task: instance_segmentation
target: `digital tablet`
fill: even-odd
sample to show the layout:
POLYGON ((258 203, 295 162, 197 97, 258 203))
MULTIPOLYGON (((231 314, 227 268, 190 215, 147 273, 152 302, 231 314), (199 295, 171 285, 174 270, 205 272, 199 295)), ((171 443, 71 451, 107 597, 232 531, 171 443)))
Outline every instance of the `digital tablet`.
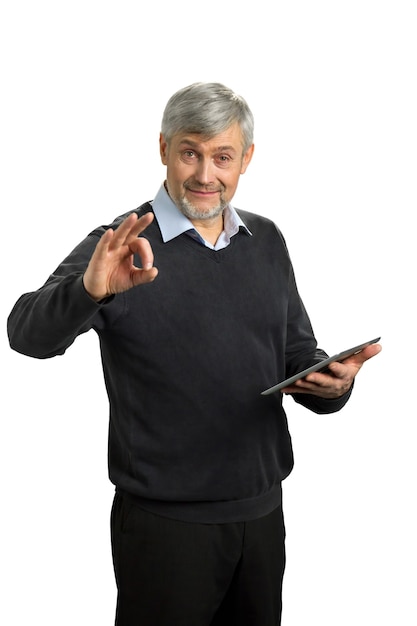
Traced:
POLYGON ((296 381, 306 376, 310 373, 320 371, 324 369, 331 363, 337 361, 341 361, 359 352, 369 345, 376 343, 380 340, 380 336, 376 338, 339 353, 320 362, 292 376, 269 388, 263 391, 260 395, 268 395, 291 385, 296 381))

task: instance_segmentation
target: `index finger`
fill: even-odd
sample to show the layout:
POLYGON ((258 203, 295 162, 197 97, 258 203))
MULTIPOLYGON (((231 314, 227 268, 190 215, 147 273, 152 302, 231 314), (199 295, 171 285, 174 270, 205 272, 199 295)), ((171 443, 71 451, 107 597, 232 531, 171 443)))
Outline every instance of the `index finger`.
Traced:
POLYGON ((120 224, 114 232, 113 242, 116 246, 127 245, 149 226, 154 219, 154 215, 151 211, 139 217, 138 217, 137 213, 133 212, 120 224))

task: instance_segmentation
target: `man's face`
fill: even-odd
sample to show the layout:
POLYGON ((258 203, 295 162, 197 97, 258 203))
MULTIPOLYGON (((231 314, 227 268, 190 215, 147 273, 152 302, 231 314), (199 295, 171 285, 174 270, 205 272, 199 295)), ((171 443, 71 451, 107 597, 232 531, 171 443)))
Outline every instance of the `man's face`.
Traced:
POLYGON ((162 163, 167 166, 167 185, 169 195, 179 209, 191 220, 199 220, 219 217, 234 195, 237 187, 240 175, 245 172, 253 153, 253 144, 243 155, 242 138, 240 126, 236 123, 223 132, 209 139, 198 133, 181 133, 174 135, 168 145, 163 135, 160 136, 160 150, 162 163))

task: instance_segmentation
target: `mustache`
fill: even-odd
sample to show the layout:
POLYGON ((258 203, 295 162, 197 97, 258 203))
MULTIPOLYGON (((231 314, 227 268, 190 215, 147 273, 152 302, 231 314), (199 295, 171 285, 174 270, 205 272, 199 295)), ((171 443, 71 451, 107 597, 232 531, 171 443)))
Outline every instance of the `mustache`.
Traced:
POLYGON ((186 181, 184 184, 185 189, 192 191, 196 191, 217 192, 222 192, 226 189, 225 188, 222 184, 218 187, 211 185, 207 185, 201 184, 195 181, 186 181))

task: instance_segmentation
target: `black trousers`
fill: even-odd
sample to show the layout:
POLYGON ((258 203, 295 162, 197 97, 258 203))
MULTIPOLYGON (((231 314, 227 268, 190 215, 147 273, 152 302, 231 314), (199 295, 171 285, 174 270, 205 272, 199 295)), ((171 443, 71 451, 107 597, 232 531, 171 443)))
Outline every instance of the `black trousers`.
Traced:
POLYGON ((111 522, 113 559, 118 594, 115 626, 278 626, 281 622, 281 595, 285 561, 285 530, 281 507, 261 519, 248 522, 224 524, 199 524, 176 521, 144 511, 128 496, 116 493, 112 509, 111 522))

